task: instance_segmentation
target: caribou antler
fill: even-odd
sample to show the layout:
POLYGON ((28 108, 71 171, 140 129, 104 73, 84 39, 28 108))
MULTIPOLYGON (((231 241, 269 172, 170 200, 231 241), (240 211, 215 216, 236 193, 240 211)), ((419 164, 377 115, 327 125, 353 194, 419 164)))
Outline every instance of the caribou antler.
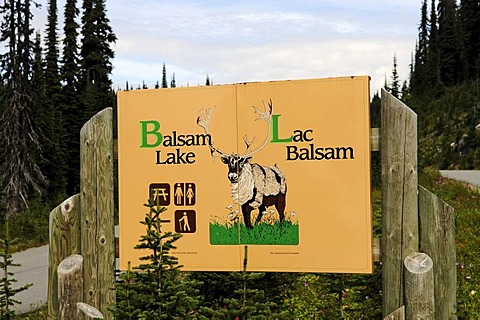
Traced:
POLYGON ((215 147, 211 141, 211 136, 209 130, 209 126, 211 117, 215 107, 211 107, 213 108, 208 108, 205 110, 201 109, 199 112, 199 116, 197 118, 197 124, 204 129, 205 133, 209 135, 210 137, 209 141, 210 141, 209 147, 210 147, 211 156, 212 156, 214 160, 218 155, 223 155, 225 154, 215 147))
POLYGON ((273 112, 273 106, 271 98, 268 104, 268 111, 264 101, 262 101, 264 107, 264 111, 263 112, 254 106, 253 107, 255 111, 259 115, 257 119, 254 121, 260 120, 264 120, 267 122, 268 126, 266 139, 263 142, 261 146, 247 154, 247 153, 250 149, 251 145, 255 139, 255 136, 250 142, 248 139, 246 135, 245 134, 244 140, 247 146, 247 148, 242 156, 246 157, 250 157, 265 147, 268 143, 270 139, 270 131, 271 119, 273 112))
POLYGON ((244 153, 245 154, 249 151, 251 146, 255 140, 255 136, 251 141, 249 141, 247 136, 246 134, 243 138, 244 141, 247 147, 244 153))

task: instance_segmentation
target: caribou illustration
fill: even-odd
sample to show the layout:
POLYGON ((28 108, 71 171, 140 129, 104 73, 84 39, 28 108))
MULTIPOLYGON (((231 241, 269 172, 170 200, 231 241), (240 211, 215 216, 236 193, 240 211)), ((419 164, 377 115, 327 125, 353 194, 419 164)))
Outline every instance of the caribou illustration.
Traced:
MULTIPOLYGON (((273 107, 271 99, 266 107, 263 101, 264 110, 263 112, 253 106, 255 112, 260 116, 255 120, 263 120, 268 123, 267 130, 267 135, 264 141, 258 148, 251 150, 255 137, 250 141, 245 134, 243 139, 246 145, 246 151, 242 154, 228 154, 221 151, 213 145, 212 139, 210 139, 210 151, 213 159, 219 156, 224 164, 228 165, 228 176, 231 186, 231 195, 234 202, 241 206, 243 216, 246 227, 252 228, 251 213, 255 208, 259 210, 255 223, 259 223, 267 207, 274 205, 278 212, 281 223, 284 219, 284 212, 286 204, 286 195, 287 189, 285 176, 282 171, 276 164, 273 166, 265 166, 255 163, 251 163, 252 156, 266 146, 270 139, 270 130, 273 107)), ((197 124, 204 129, 205 133, 210 135, 209 128, 211 118, 214 108, 209 108, 205 110, 200 110, 197 120, 197 124)))

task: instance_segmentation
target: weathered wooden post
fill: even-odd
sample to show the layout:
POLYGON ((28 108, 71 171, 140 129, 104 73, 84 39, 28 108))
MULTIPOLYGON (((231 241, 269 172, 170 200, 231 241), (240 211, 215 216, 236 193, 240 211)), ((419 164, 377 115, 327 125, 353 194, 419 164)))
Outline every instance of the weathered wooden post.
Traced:
POLYGON ((420 250, 430 256, 434 265, 434 282, 435 314, 434 319, 456 319, 456 285, 457 281, 456 272, 455 220, 454 209, 438 197, 422 187, 419 187, 419 204, 420 226, 420 250))
POLYGON ((417 164, 417 117, 415 113, 400 101, 384 90, 382 90, 382 123, 381 130, 382 186, 382 241, 381 245, 382 267, 383 317, 385 317, 397 309, 404 305, 404 289, 403 262, 406 256, 418 250, 418 198, 417 193, 418 187, 417 164))
POLYGON ((75 319, 77 310, 76 304, 83 300, 83 259, 81 255, 71 255, 63 260, 59 265, 57 269, 58 279, 58 300, 59 306, 58 315, 58 319, 63 320, 68 320, 75 319))
POLYGON ((111 107, 100 112, 87 122, 81 130, 80 140, 81 144, 81 162, 80 166, 81 172, 81 186, 80 201, 82 213, 81 218, 81 253, 84 258, 84 302, 100 310, 106 319, 114 319, 110 310, 115 306, 115 293, 113 289, 115 282, 114 218, 113 149, 113 112, 111 107))
POLYGON ((81 131, 81 178, 80 185, 81 193, 66 200, 50 213, 49 264, 48 305, 48 319, 57 319, 59 307, 57 268, 61 261, 68 256, 74 254, 81 254, 84 260, 83 271, 83 298, 79 300, 101 310, 106 319, 113 319, 110 310, 115 306, 115 293, 113 289, 115 282, 115 252, 113 178, 113 108, 107 108, 96 115, 85 124, 81 131))
POLYGON ((406 271, 405 274, 405 289, 406 319, 417 319, 426 320, 441 319, 434 317, 435 309, 433 268, 434 267, 432 259, 424 253, 416 253, 411 254, 406 257, 404 263, 406 271))
POLYGON ((67 199, 61 204, 51 211, 49 219, 49 264, 48 287, 48 307, 47 314, 48 319, 57 319, 59 306, 58 301, 58 285, 57 268, 61 261, 71 254, 80 254, 80 208, 79 195, 77 194, 67 199))

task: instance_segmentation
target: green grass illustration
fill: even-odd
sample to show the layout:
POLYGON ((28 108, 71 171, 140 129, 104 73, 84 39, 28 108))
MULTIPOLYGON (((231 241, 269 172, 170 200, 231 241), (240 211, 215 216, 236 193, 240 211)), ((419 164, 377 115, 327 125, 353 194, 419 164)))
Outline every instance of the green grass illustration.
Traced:
POLYGON ((210 221, 210 244, 215 245, 231 245, 246 244, 269 245, 298 245, 299 241, 299 227, 298 222, 294 222, 287 220, 281 222, 277 221, 273 223, 269 223, 263 222, 253 226, 253 228, 249 229, 242 223, 237 220, 233 222, 226 222, 222 223, 217 221, 210 221))

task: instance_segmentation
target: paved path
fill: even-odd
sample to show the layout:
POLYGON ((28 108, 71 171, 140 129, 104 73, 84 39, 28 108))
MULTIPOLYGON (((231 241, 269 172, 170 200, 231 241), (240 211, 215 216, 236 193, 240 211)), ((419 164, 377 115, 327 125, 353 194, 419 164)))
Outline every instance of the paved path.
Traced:
POLYGON ((25 251, 13 254, 13 262, 22 265, 19 267, 12 267, 12 272, 14 273, 14 277, 18 282, 13 285, 14 289, 29 283, 34 284, 28 290, 21 292, 14 296, 14 299, 22 302, 22 304, 13 306, 16 313, 19 314, 27 312, 46 304, 47 302, 48 270, 48 246, 46 245, 41 247, 29 249, 25 251))
POLYGON ((441 170, 440 172, 442 176, 452 179, 465 182, 471 185, 478 187, 480 187, 480 170, 441 170))

